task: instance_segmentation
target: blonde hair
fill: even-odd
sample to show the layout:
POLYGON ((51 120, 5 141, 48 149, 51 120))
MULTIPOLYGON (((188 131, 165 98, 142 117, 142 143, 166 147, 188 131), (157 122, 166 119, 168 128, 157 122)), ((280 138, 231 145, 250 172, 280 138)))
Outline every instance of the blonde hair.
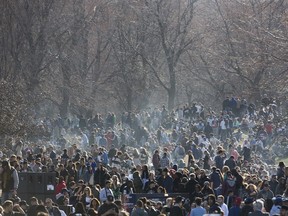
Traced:
POLYGON ((92 192, 91 188, 87 186, 87 187, 84 188, 84 193, 87 189, 88 191, 88 196, 92 196, 93 195, 92 192))
POLYGON ((170 203, 171 206, 173 202, 173 198, 172 197, 168 197, 166 200, 166 202, 167 205, 170 203))
POLYGON ((246 189, 250 190, 250 187, 252 187, 254 191, 257 191, 257 186, 253 184, 249 183, 251 184, 248 184, 246 189))
POLYGON ((226 175, 226 172, 230 171, 230 168, 227 166, 223 166, 222 170, 223 174, 225 173, 226 175))

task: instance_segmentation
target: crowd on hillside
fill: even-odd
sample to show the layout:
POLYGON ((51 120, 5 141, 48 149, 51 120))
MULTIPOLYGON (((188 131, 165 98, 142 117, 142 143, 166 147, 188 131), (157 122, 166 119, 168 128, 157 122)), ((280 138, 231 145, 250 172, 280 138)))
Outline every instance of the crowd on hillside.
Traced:
POLYGON ((227 97, 222 104, 222 112, 217 112, 198 103, 179 107, 171 112, 164 106, 139 112, 125 112, 117 116, 113 113, 109 113, 105 116, 98 114, 86 117, 82 116, 69 118, 37 119, 39 136, 27 139, 8 139, 1 149, 0 154, 2 167, 1 171, 2 206, 0 206, 0 215, 57 216, 63 215, 116 216, 200 216, 206 214, 217 214, 227 216, 268 215, 288 215, 288 167, 281 161, 277 166, 274 158, 287 156, 288 133, 286 115, 286 102, 264 95, 259 104, 250 103, 243 98, 227 97), (19 173, 41 173, 52 172, 56 174, 55 196, 44 200, 38 199, 36 194, 29 200, 23 200, 17 194, 19 183, 19 173), (130 194, 140 193, 142 197, 136 202, 132 211, 128 211, 126 204, 130 194), (146 199, 145 194, 168 194, 165 202, 146 199), (176 198, 172 198, 173 192, 178 194, 176 198))

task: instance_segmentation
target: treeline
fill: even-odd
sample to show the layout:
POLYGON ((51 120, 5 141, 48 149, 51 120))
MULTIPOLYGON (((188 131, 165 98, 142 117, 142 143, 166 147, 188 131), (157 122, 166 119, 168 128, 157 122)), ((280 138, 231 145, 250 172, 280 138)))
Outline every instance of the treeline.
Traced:
POLYGON ((23 111, 30 116, 58 114, 65 118, 71 113, 88 115, 94 110, 105 111, 111 110, 126 111, 138 110, 146 107, 165 104, 171 109, 183 104, 198 101, 216 107, 226 95, 234 95, 256 101, 265 93, 275 97, 282 97, 287 93, 288 45, 288 2, 284 0, 124 0, 45 0, 25 0, 0 1, 0 66, 1 94, 11 96, 1 99, 1 128, 12 115, 14 121, 9 120, 13 126, 18 118, 23 124, 23 111), (8 98, 13 98, 13 104, 8 98))

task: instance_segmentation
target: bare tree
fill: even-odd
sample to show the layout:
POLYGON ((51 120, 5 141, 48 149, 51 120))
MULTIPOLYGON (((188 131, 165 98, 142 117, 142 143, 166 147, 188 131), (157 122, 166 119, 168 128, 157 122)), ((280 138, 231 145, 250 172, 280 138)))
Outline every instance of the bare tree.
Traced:
POLYGON ((171 0, 164 1, 162 0, 152 1, 146 0, 145 5, 141 5, 142 17, 144 23, 149 26, 147 35, 149 35, 145 42, 141 55, 143 58, 145 63, 149 66, 151 71, 161 86, 166 90, 168 97, 168 108, 170 109, 174 108, 176 94, 177 80, 177 68, 179 61, 183 55, 192 45, 197 40, 197 35, 193 35, 193 30, 192 23, 195 7, 196 0, 184 2, 179 0, 175 1, 171 0))

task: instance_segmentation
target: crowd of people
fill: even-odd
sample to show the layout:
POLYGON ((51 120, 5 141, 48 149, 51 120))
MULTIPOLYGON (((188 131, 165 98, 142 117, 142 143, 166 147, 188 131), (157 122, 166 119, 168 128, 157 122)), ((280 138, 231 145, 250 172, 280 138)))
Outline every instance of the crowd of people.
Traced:
POLYGON ((105 117, 99 114, 86 117, 82 116, 69 118, 37 119, 39 136, 25 139, 13 138, 6 140, 0 153, 2 167, 0 171, 2 193, 0 211, 0 215, 56 216, 60 215, 137 216, 198 216, 208 214, 217 214, 227 216, 268 215, 288 215, 288 167, 282 162, 276 165, 275 157, 286 157, 287 135, 288 135, 285 104, 278 100, 264 95, 260 103, 256 105, 242 98, 228 97, 223 101, 221 113, 197 103, 183 106, 169 112, 165 106, 138 112, 124 112, 117 117, 115 113, 108 113, 105 117), (37 197, 37 193, 28 200, 24 200, 16 194, 19 186, 19 173, 46 173, 55 172, 57 180, 54 197, 42 200, 37 197), (133 194, 142 194, 132 209, 128 208, 129 197, 133 194), (164 202, 146 198, 145 194, 162 194, 166 198, 164 202))

